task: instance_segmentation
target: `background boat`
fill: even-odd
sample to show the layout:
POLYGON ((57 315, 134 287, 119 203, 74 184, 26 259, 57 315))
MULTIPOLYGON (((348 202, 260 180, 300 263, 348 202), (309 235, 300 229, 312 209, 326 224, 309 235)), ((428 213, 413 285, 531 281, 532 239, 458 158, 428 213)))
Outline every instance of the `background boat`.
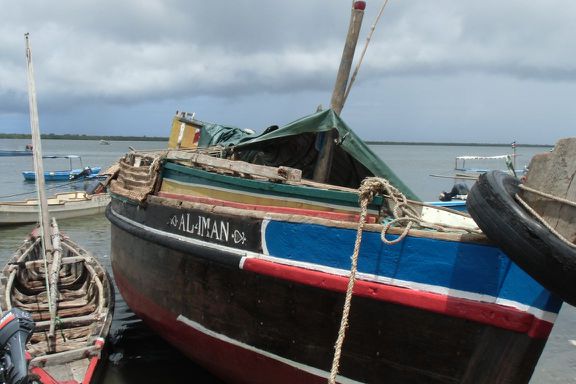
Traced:
MULTIPOLYGON (((55 155, 51 156, 44 156, 45 159, 67 159, 69 163, 69 168, 63 170, 45 171, 44 173, 45 181, 67 181, 80 178, 88 178, 96 176, 100 172, 101 168, 100 166, 84 167, 81 156, 77 155, 66 155, 62 156, 55 155)), ((32 181, 36 180, 35 171, 23 171, 22 174, 26 181, 32 181)))
MULTIPOLYGON (((51 216, 57 219, 66 219, 103 213, 110 200, 108 193, 93 194, 77 191, 59 193, 47 198, 48 208, 51 216)), ((0 202, 0 225, 21 225, 27 223, 36 223, 38 220, 38 201, 35 199, 27 199, 29 200, 17 201, 0 202)))
POLYGON ((30 150, 0 150, 0 157, 5 157, 24 156, 32 156, 32 151, 30 150))

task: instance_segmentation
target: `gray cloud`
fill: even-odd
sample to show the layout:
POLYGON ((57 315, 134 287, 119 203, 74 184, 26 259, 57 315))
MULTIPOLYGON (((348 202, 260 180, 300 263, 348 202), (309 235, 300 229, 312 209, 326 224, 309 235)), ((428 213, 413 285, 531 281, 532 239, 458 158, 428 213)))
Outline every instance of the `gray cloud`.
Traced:
MULTIPOLYGON (((23 33, 31 32, 39 100, 44 113, 79 113, 99 106, 116 117, 112 110, 129 106, 146 110, 153 104, 196 100, 200 106, 210 99, 210 111, 218 110, 221 117, 228 118, 225 106, 250 99, 257 105, 269 105, 276 100, 287 111, 305 109, 294 98, 312 102, 324 94, 324 105, 329 99, 348 23, 350 0, 264 1, 249 0, 204 2, 175 0, 121 1, 104 0, 47 2, 39 0, 20 2, 0 0, 0 124, 3 116, 21 114, 24 121, 27 112, 23 33)), ((497 93, 503 82, 520 92, 528 88, 554 98, 554 83, 561 88, 557 97, 570 97, 576 86, 576 54, 572 41, 576 26, 576 3, 569 0, 489 1, 473 3, 454 0, 390 2, 377 29, 345 112, 364 126, 371 126, 370 117, 387 108, 383 103, 397 98, 403 100, 394 115, 405 119, 404 125, 424 124, 414 113, 401 114, 401 110, 412 111, 424 102, 414 82, 440 87, 430 98, 450 100, 452 96, 441 91, 444 83, 461 82, 463 88, 475 88, 478 96, 468 101, 478 103, 481 96, 490 97, 487 88, 497 93), (406 93, 397 89, 379 90, 374 84, 392 84, 416 92, 406 93), (351 105, 372 107, 360 115, 351 105)), ((452 112, 448 102, 433 113, 441 133, 440 118, 460 121, 466 125, 473 116, 474 106, 461 100, 452 112)), ((361 37, 366 34, 381 3, 369 1, 361 37)), ((74 118, 69 116, 62 122, 63 130, 74 118)), ((55 115, 51 119, 56 126, 58 120, 55 115)))

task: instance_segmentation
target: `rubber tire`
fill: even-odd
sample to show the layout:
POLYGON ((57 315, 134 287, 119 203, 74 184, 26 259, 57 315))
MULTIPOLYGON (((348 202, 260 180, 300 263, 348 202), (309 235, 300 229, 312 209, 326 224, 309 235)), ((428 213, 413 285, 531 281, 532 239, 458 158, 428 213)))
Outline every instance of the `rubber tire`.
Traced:
POLYGON ((507 254, 521 268, 546 288, 559 296, 571 305, 576 305, 576 249, 563 242, 522 207, 514 198, 519 189, 519 181, 510 175, 501 171, 490 171, 480 176, 478 180, 471 189, 467 199, 467 208, 469 213, 483 232, 507 254))

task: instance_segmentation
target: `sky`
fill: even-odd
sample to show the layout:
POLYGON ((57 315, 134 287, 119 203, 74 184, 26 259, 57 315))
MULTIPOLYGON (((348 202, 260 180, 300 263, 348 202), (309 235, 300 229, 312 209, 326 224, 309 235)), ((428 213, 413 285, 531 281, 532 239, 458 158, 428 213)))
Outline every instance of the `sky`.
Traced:
MULTIPOLYGON (((208 1, 186 0, 30 0, 22 1, 0 0, 0 133, 29 133, 29 122, 24 33, 30 32, 41 132, 48 133, 167 136, 174 111, 194 112, 200 120, 262 131, 270 125, 282 125, 314 112, 319 104, 328 107, 350 19, 351 0, 232 0, 208 1)), ((510 0, 506 1, 418 0, 389 0, 370 42, 359 74, 340 116, 365 140, 392 141, 553 144, 560 138, 576 135, 576 2, 572 0, 510 0)), ((357 50, 357 58, 383 1, 368 1, 357 50)))

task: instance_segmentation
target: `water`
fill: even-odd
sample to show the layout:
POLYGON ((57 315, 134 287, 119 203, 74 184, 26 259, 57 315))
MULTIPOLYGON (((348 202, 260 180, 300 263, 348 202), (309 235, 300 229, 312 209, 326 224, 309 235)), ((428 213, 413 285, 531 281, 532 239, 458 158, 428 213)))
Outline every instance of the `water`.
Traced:
MULTIPOLYGON (((103 372, 102 383, 127 384, 139 383, 146 384, 185 382, 213 384, 220 382, 191 362, 156 336, 129 309, 116 291, 116 308, 111 333, 112 337, 109 360, 103 372)), ((435 200, 442 190, 450 190, 454 181, 450 179, 429 177, 430 174, 449 174, 454 165, 454 157, 460 155, 501 155, 510 151, 507 147, 380 145, 371 147, 422 200, 435 200)), ((531 384, 550 383, 576 383, 576 308, 564 305, 532 379, 531 384)), ((138 149, 156 149, 165 148, 165 142, 112 142, 108 145, 101 145, 96 141, 43 140, 43 152, 48 155, 81 154, 84 166, 97 165, 107 168, 132 147, 138 149)), ((102 215, 59 221, 59 227, 78 243, 95 254, 106 267, 110 268, 110 224, 102 215)), ((21 171, 33 169, 32 157, 0 157, 0 198, 18 193, 34 191, 34 184, 22 181, 21 171)), ((0 261, 2 265, 29 232, 30 226, 0 228, 0 261)), ((517 168, 525 166, 534 154, 547 150, 542 148, 520 148, 518 149, 517 168)), ((0 149, 23 149, 27 140, 0 140, 0 149)), ((68 166, 64 160, 46 160, 45 170, 68 166)), ((35 196, 11 196, 10 199, 21 199, 35 196)), ((47 183, 48 188, 54 188, 54 184, 47 183)))

